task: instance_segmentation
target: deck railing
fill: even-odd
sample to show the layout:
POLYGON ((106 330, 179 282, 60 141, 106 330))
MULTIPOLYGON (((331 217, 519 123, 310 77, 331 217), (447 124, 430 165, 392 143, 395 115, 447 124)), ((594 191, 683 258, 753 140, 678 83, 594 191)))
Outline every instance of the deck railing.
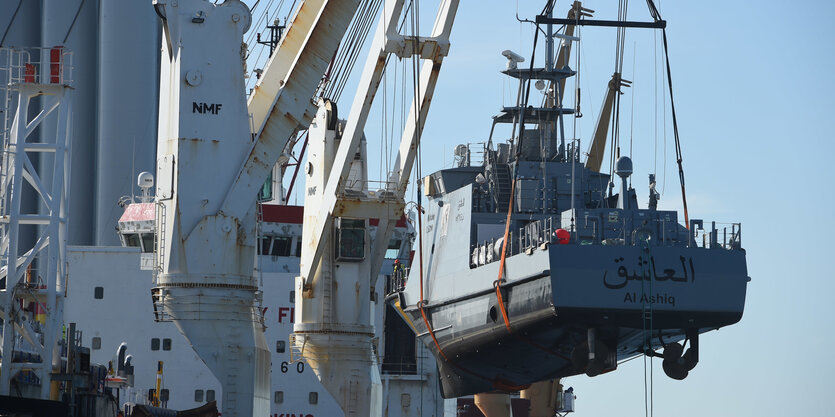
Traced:
POLYGON ((741 223, 719 223, 714 221, 710 223, 710 229, 705 229, 703 220, 693 219, 690 225, 690 246, 705 248, 735 250, 741 249, 741 223))
MULTIPOLYGON (((741 223, 723 223, 711 222, 709 229, 704 228, 704 221, 695 219, 691 220, 689 236, 680 232, 681 228, 674 222, 661 219, 649 219, 636 226, 625 218, 619 221, 617 234, 613 236, 611 232, 607 235, 602 229, 604 223, 613 223, 598 217, 590 216, 582 220, 587 234, 582 237, 572 232, 569 244, 589 245, 624 246, 642 245, 647 242, 654 246, 682 246, 714 249, 737 250, 741 249, 741 223)), ((562 225, 558 217, 550 217, 531 222, 511 233, 506 256, 511 256, 524 252, 529 253, 545 246, 559 243, 555 232, 561 227, 571 232, 569 225, 562 225)), ((491 263, 500 260, 502 238, 494 238, 470 245, 470 264, 471 268, 491 263)))

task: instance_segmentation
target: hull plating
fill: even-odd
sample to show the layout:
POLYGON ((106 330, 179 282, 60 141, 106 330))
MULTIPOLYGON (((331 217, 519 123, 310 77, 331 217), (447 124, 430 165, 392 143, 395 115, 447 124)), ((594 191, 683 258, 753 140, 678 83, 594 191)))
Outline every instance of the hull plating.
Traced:
MULTIPOLYGON (((744 250, 733 251, 675 247, 616 247, 561 245, 546 248, 530 255, 523 253, 509 258, 507 280, 502 289, 511 332, 505 326, 495 289, 486 280, 484 285, 461 297, 428 303, 424 308, 443 355, 430 335, 419 309, 411 305, 404 313, 415 327, 421 339, 438 358, 444 397, 460 396, 510 387, 516 387, 547 379, 580 374, 588 371, 581 356, 588 352, 588 329, 595 329, 600 346, 595 350, 607 356, 611 363, 642 353, 647 342, 657 349, 662 344, 683 339, 687 329, 703 332, 738 322, 742 318, 747 280, 744 250), (513 274, 519 265, 525 265, 526 274, 513 274)), ((474 268, 472 273, 495 279, 495 269, 492 264, 474 268)), ((435 280, 457 279, 438 276, 435 280)))

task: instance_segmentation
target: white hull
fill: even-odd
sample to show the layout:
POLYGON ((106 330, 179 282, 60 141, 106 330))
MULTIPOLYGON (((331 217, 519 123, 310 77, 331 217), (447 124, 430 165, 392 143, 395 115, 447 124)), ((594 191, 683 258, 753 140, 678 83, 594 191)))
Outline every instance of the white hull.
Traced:
MULTIPOLYGON (((156 361, 164 361, 163 388, 169 390, 168 408, 182 410, 196 407, 206 403, 208 390, 213 390, 220 409, 222 398, 220 384, 171 322, 155 322, 151 299, 152 277, 151 271, 140 269, 140 254, 138 248, 73 246, 69 248, 67 297, 64 310, 65 323, 75 322, 84 335, 82 341, 85 346, 101 346, 91 350, 91 362, 106 364, 112 359, 119 344, 126 341, 135 369, 135 386, 130 392, 121 392, 121 400, 144 403, 150 389, 156 385, 156 361), (102 299, 95 299, 95 287, 103 287, 102 299), (158 350, 152 350, 152 339, 160 339, 158 350), (195 390, 202 390, 202 401, 195 401, 195 390), (165 339, 170 339, 170 350, 165 350, 165 339)), ((294 304, 292 295, 294 279, 298 272, 298 257, 261 256, 261 269, 268 271, 261 274, 267 343, 272 357, 270 415, 274 417, 287 416, 326 417, 343 415, 335 400, 320 384, 307 363, 291 361, 289 337, 293 330, 294 304), (284 342, 284 352, 277 352, 277 342, 284 342), (316 397, 316 403, 311 405, 311 396, 316 397)), ((444 401, 440 396, 434 361, 426 350, 419 344, 417 375, 383 375, 384 416, 443 416, 444 401)), ((382 328, 382 295, 376 305, 376 329, 382 328)), ((378 282, 378 294, 383 294, 381 278, 378 282)))

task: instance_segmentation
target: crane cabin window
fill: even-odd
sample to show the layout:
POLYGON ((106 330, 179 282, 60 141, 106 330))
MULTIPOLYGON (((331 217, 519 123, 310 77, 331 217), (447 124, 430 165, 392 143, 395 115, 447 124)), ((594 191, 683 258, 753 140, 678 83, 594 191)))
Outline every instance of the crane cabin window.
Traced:
POLYGON ((338 218, 337 239, 337 261, 351 261, 358 262, 364 259, 366 224, 365 219, 352 219, 338 218))
POLYGON ((155 237, 154 233, 142 233, 141 236, 142 245, 142 249, 141 249, 143 253, 153 253, 154 249, 154 237, 155 237))
POLYGON ((127 233, 123 235, 123 237, 125 246, 130 247, 141 247, 140 244, 140 239, 139 234, 135 233, 127 233))

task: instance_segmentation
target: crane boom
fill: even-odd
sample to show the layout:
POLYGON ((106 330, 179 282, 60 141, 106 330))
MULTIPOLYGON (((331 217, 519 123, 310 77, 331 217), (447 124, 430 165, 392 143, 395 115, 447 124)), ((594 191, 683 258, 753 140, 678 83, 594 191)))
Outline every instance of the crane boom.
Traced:
POLYGON ((290 139, 298 130, 307 128, 316 113, 317 107, 313 97, 321 79, 358 6, 358 0, 329 1, 325 0, 307 0, 299 9, 281 42, 279 48, 269 61, 263 72, 261 80, 250 96, 248 104, 255 141, 240 168, 233 184, 226 196, 222 208, 223 213, 241 218, 254 209, 251 203, 290 139))
MULTIPOLYGON (((350 168, 351 154, 356 150, 375 95, 381 79, 387 54, 393 53, 402 58, 407 58, 415 54, 428 61, 421 66, 421 97, 417 100, 420 104, 420 127, 415 119, 415 108, 410 111, 392 177, 388 182, 386 192, 396 193, 401 200, 404 194, 417 146, 417 137, 422 129, 434 89, 435 82, 443 60, 449 50, 449 37, 459 1, 449 1, 439 11, 431 37, 405 37, 397 33, 396 19, 403 7, 403 1, 386 1, 385 10, 391 10, 391 15, 382 20, 371 47, 371 52, 365 66, 358 91, 353 102, 351 114, 327 181, 318 215, 306 219, 306 226, 315 231, 305 242, 320 242, 329 229, 329 222, 336 216, 349 216, 358 211, 363 214, 354 217, 375 217, 398 219, 402 213, 402 205, 398 208, 373 202, 352 201, 351 205, 345 205, 340 197, 340 190, 350 168)), ((323 247, 314 243, 315 251, 302 251, 301 272, 305 286, 310 286, 322 255, 323 247)))
POLYGON ((612 109, 617 94, 620 94, 621 87, 628 86, 632 82, 622 79, 620 73, 615 72, 608 84, 607 89, 607 93, 601 108, 594 132, 592 136, 592 141, 585 166, 595 172, 600 172, 603 160, 609 127, 609 123, 612 117, 612 109))
POLYGON ((307 170, 301 268, 295 291, 296 312, 293 340, 294 349, 298 350, 347 415, 382 416, 380 378, 373 350, 374 331, 370 311, 371 301, 376 299, 374 281, 380 270, 384 254, 397 219, 401 217, 404 205, 403 199, 442 61, 449 49, 449 37, 459 1, 455 0, 442 1, 431 37, 405 37, 397 33, 396 23, 404 7, 404 0, 387 0, 350 114, 340 138, 333 122, 336 118, 335 107, 324 101, 309 132, 310 151, 307 170), (382 190, 370 193, 364 180, 362 132, 390 53, 402 58, 418 55, 425 60, 420 71, 420 86, 405 126, 393 172, 382 190), (371 217, 380 219, 372 244, 367 230, 371 217))

